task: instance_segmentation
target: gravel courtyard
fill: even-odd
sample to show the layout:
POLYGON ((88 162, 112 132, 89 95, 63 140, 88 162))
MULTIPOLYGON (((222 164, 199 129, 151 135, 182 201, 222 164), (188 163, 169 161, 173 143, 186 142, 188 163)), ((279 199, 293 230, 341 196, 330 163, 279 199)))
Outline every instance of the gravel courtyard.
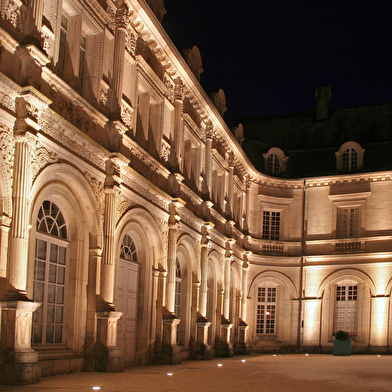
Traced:
POLYGON ((125 391, 136 392, 191 391, 205 392, 252 391, 285 392, 327 392, 338 391, 351 392, 392 391, 392 356, 363 355, 359 356, 340 357, 329 355, 270 355, 236 357, 227 359, 214 359, 210 361, 186 361, 179 365, 169 366, 150 366, 126 368, 123 373, 80 373, 42 378, 41 383, 22 387, 0 387, 4 391, 21 392, 25 391, 34 392, 93 391, 96 386, 103 392, 125 391))

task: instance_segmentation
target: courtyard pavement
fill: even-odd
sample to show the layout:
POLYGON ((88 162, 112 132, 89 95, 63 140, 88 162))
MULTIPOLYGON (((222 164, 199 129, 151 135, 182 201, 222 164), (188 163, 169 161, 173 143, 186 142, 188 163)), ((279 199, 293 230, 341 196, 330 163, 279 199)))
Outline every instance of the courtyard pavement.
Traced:
POLYGON ((50 392, 87 391, 99 390, 103 392, 125 391, 134 392, 193 391, 204 392, 256 391, 281 392, 331 392, 335 391, 354 392, 374 392, 392 391, 392 356, 363 355, 341 356, 307 354, 282 355, 264 354, 255 356, 238 356, 226 359, 214 359, 210 361, 186 361, 179 365, 161 365, 126 368, 123 373, 82 373, 45 377, 37 384, 20 387, 0 386, 0 390, 7 392, 50 392))

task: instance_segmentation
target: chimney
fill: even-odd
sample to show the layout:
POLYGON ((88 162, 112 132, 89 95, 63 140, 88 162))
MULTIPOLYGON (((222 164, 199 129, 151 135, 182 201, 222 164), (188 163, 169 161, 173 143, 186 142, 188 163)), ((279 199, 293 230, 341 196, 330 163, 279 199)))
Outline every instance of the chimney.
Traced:
POLYGON ((329 87, 320 87, 315 89, 317 100, 317 108, 316 121, 325 121, 329 119, 330 112, 330 108, 331 88, 329 87))

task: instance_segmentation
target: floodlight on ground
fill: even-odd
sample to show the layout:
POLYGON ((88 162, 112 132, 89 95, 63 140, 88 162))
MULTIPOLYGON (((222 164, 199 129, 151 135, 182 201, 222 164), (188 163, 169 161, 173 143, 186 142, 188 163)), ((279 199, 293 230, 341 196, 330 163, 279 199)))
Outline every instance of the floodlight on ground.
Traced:
POLYGON ((244 359, 243 358, 241 362, 245 363, 247 361, 244 359))
POLYGON ((310 356, 308 355, 310 354, 305 354, 306 357, 310 356))
POLYGON ((173 376, 175 374, 173 373, 167 373, 167 376, 173 376))
POLYGON ((102 388, 98 386, 95 386, 91 389, 95 390, 99 390, 102 388))
POLYGON ((220 363, 216 365, 219 367, 222 367, 224 365, 220 363))
POLYGON ((272 355, 275 357, 276 357, 276 354, 272 355))

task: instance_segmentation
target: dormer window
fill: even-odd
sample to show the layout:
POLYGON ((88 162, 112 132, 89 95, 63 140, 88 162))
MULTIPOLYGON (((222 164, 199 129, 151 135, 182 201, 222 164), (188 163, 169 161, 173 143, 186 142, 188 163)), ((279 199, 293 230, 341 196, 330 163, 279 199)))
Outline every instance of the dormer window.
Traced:
POLYGON ((354 148, 347 148, 343 153, 343 167, 343 171, 356 170, 358 167, 358 151, 354 148))
POLYGON ((283 151, 278 148, 272 148, 265 154, 263 154, 264 160, 264 166, 266 170, 270 173, 274 175, 277 175, 285 171, 286 167, 286 163, 288 159, 285 155, 283 151))
POLYGON ((353 171, 359 169, 363 167, 363 161, 364 151, 358 143, 351 141, 342 145, 339 150, 336 154, 337 160, 337 169, 343 171, 353 171))

